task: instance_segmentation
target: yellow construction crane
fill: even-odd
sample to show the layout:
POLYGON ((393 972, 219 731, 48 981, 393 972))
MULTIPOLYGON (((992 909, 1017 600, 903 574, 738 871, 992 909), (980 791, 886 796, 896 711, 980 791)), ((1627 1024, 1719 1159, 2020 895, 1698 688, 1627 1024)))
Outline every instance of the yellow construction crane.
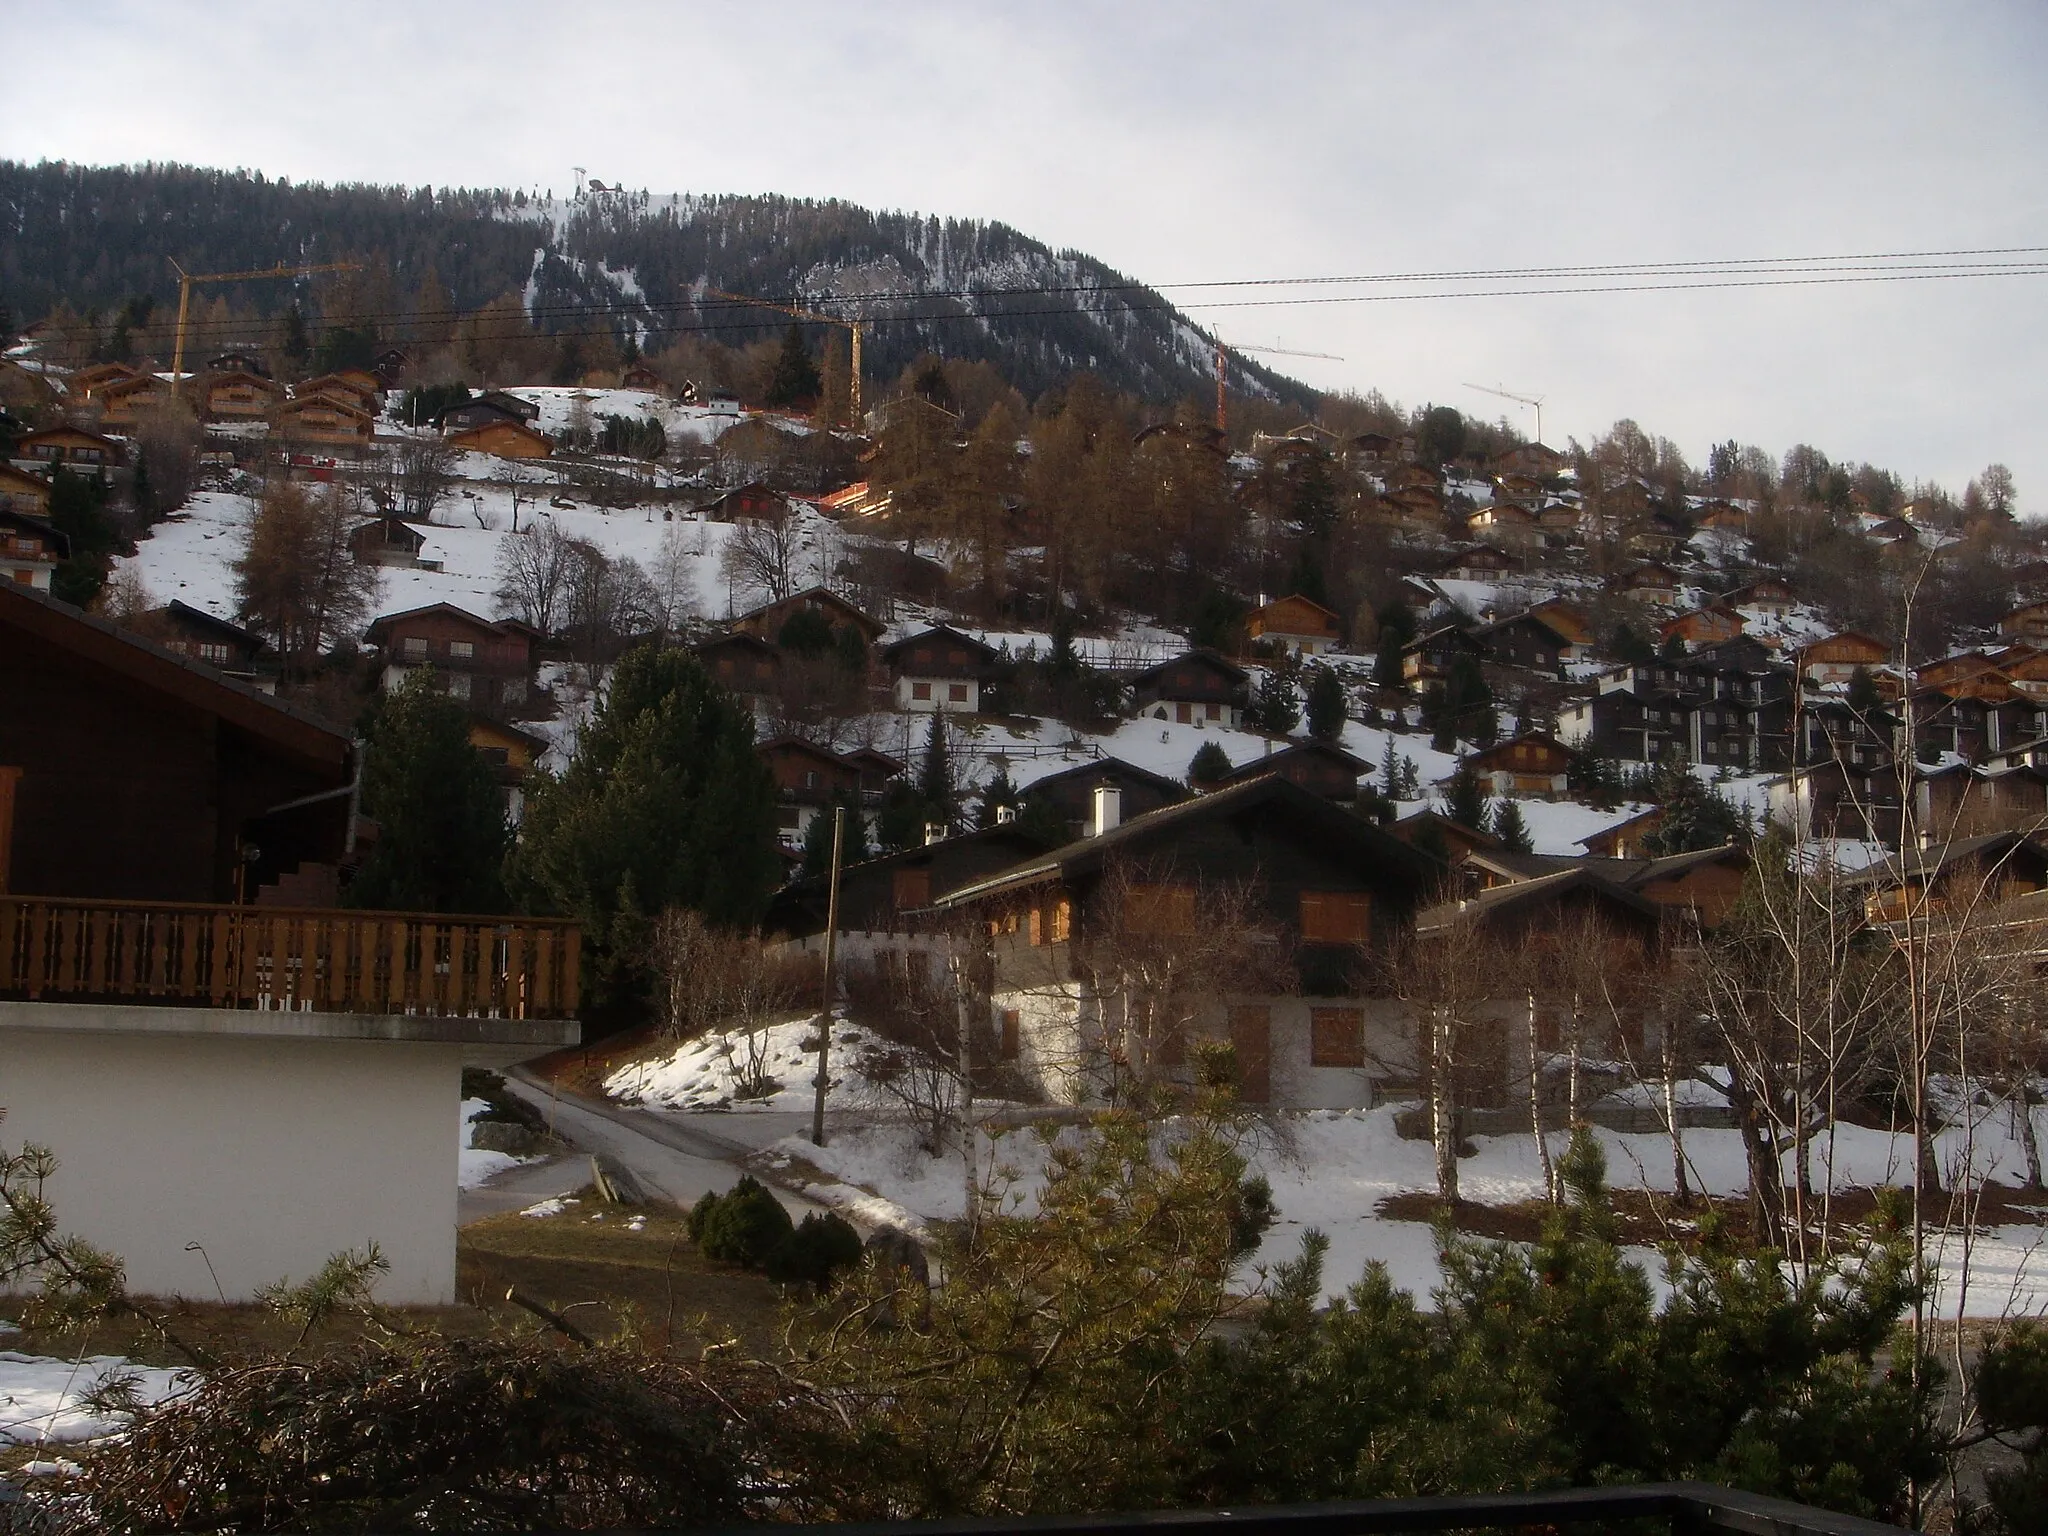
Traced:
POLYGON ((1227 431, 1226 396, 1226 368, 1227 356, 1232 353, 1253 353, 1345 361, 1341 356, 1316 352, 1273 347, 1227 344, 1218 338, 1216 344, 1217 394, 1216 425, 1219 431, 1227 431))
POLYGON ((179 276, 180 296, 172 372, 175 385, 182 388, 184 375, 182 366, 186 340, 190 297, 194 284, 232 282, 264 279, 304 277, 321 273, 360 270, 360 263, 346 262, 290 266, 280 262, 275 268, 234 273, 188 274, 174 258, 170 263, 179 276))
POLYGON ((1543 397, 1533 397, 1507 391, 1503 388, 1483 386, 1467 382, 1464 386, 1530 407, 1535 411, 1536 441, 1539 445, 1543 442, 1542 415, 1543 397))
POLYGON ((794 306, 716 290, 706 290, 711 297, 776 311, 800 320, 834 325, 847 329, 851 334, 850 381, 849 397, 851 425, 857 432, 861 425, 861 404, 862 350, 864 322, 794 306))

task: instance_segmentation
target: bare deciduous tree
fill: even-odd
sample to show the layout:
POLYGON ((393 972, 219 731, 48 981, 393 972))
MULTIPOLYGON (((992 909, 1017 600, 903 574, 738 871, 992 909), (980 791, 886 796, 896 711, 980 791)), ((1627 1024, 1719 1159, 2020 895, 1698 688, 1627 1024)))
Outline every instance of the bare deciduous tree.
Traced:
POLYGON ((1474 1099, 1498 1093, 1505 1075, 1505 1044, 1517 993, 1527 996, 1531 988, 1517 986, 1515 958, 1480 922, 1452 921, 1403 941, 1388 957, 1388 970, 1395 993, 1412 1009, 1416 1034, 1416 1059, 1425 1083, 1439 1199, 1453 1205, 1459 1198, 1459 1150, 1464 1141, 1464 1113, 1474 1099))
POLYGON ((749 595, 749 600, 778 601, 796 590, 802 541, 796 515, 773 519, 743 520, 735 524, 722 556, 724 573, 737 589, 749 595))
POLYGON ((340 485, 317 492, 288 480, 275 483, 258 506, 235 564, 238 604, 246 622, 271 642, 288 664, 303 668, 317 658, 322 646, 359 633, 373 607, 381 576, 377 567, 356 561, 349 537, 359 518, 340 485))
MULTIPOLYGON (((389 462, 390 476, 400 516, 410 521, 431 522, 432 513, 447 497, 452 489, 457 453, 443 438, 423 436, 406 438, 392 454, 389 462)), ((476 515, 481 527, 483 515, 479 501, 476 515)))
POLYGON ((519 536, 501 541, 495 569, 498 599, 511 614, 548 636, 554 634, 566 618, 569 588, 578 559, 575 541, 564 535, 552 518, 537 516, 519 536))
POLYGON ((711 928, 695 910, 677 909, 665 913, 655 926, 651 950, 659 986, 657 997, 663 1033, 675 1039, 690 1039, 719 1031, 739 1098, 763 1098, 780 1086, 770 1078, 766 1026, 799 1005, 805 999, 807 966, 772 953, 755 937, 711 928))

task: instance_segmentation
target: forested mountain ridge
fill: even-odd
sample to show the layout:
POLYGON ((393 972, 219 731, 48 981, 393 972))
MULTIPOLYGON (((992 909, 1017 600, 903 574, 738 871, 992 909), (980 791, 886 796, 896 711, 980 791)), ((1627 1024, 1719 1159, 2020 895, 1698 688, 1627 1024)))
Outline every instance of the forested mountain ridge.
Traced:
MULTIPOLYGON (((332 325, 370 318, 382 335, 402 340, 409 320, 439 302, 467 312, 514 293, 544 333, 603 327, 651 352, 692 331, 734 345, 767 335, 787 321, 767 311, 739 312, 706 297, 711 289, 800 302, 866 296, 857 312, 874 319, 865 371, 889 378, 924 351, 992 364, 1030 396, 1089 369, 1115 389, 1162 404, 1213 390, 1213 350, 1195 326, 1157 295, 1081 252, 1056 251, 1008 226, 772 196, 661 196, 612 190, 562 200, 500 190, 301 184, 253 173, 168 165, 105 167, 0 161, 0 300, 25 324, 63 305, 104 314, 143 300, 166 307, 178 297, 172 258, 192 272, 246 271, 287 263, 362 261, 364 274, 346 283, 263 284, 233 290, 234 304, 276 315, 296 300, 332 325)), ((1313 407, 1314 391, 1232 356, 1233 388, 1313 407)))

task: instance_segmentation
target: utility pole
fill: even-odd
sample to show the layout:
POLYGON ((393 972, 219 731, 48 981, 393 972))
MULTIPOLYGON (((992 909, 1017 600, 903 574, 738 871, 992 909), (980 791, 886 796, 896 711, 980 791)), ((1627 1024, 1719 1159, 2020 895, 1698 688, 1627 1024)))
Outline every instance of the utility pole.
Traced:
POLYGON ((812 1134, 813 1145, 824 1146, 824 1125, 829 1079, 830 1033, 834 1017, 834 991, 837 921, 846 811, 843 805, 834 806, 833 840, 828 889, 828 917, 823 960, 823 1005, 821 1017, 812 1134))

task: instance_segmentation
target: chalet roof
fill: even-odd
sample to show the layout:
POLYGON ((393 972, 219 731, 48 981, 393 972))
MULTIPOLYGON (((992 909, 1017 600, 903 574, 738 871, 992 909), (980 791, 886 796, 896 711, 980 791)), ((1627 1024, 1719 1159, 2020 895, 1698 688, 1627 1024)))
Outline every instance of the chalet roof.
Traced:
POLYGON ((864 746, 842 753, 842 757, 848 762, 878 770, 886 776, 897 776, 907 771, 907 763, 871 746, 864 746))
POLYGON ((1468 843, 1474 850, 1497 849, 1501 846, 1492 834, 1466 825, 1435 809, 1423 809, 1393 823, 1389 829, 1391 835, 1410 842, 1427 827, 1433 824, 1440 828, 1447 837, 1468 843))
POLYGON ((542 445, 552 447, 550 440, 543 434, 525 422, 508 417, 486 422, 448 434, 446 441, 452 445, 458 445, 467 440, 482 440, 491 435, 509 432, 542 445))
POLYGON ((1339 621, 1339 615, 1323 605, 1298 593, 1291 593, 1277 598, 1251 611, 1253 616, 1268 615, 1289 606, 1305 607, 1326 618, 1331 629, 1335 629, 1339 621))
POLYGON ((160 611, 170 618, 182 623, 206 629, 234 642, 259 651, 264 648, 265 643, 261 638, 245 628, 177 599, 173 599, 160 611))
POLYGON ((737 616, 732 622, 738 624, 760 620, 781 610, 807 604, 813 604, 831 608, 866 634, 871 642, 880 638, 886 629, 885 625, 848 600, 824 586, 815 586, 766 604, 737 616))
POLYGON ((698 642, 689 648, 700 655, 713 650, 735 648, 747 650, 770 657, 777 657, 779 653, 775 647, 761 637, 745 631, 726 631, 698 642))
POLYGON ((1612 838, 1616 833, 1662 817, 1664 808, 1660 805, 1651 805, 1636 814, 1577 841, 1579 846, 1589 848, 1589 856, 1598 856, 1591 853, 1590 844, 1612 838))
POLYGON ((0 462, 0 491, 10 487, 19 491, 36 491, 47 495, 52 490, 51 481, 27 471, 19 470, 4 462, 0 462))
POLYGON ((1867 650, 1874 651, 1881 657, 1889 654, 1889 648, 1879 641, 1859 632, 1844 630, 1809 642, 1797 648, 1794 654, 1802 658, 1810 652, 1822 647, 1850 643, 1858 645, 1867 650))
POLYGON ((1249 760, 1231 771, 1221 782, 1230 785, 1275 773, 1280 763, 1305 757, 1321 757, 1340 764, 1349 770, 1362 774, 1370 771, 1370 765, 1341 748, 1320 740, 1311 739, 1293 743, 1282 750, 1249 760))
POLYGON ((0 507, 0 527, 10 527, 24 533, 29 533, 49 542, 64 559, 70 556, 70 540, 67 534, 56 529, 49 519, 0 507))
POLYGON ((1603 902, 1619 907, 1654 923, 1662 920, 1658 906, 1591 869, 1582 865, 1499 886, 1425 910, 1415 919, 1418 938, 1443 933, 1464 923, 1478 921, 1523 906, 1548 901, 1575 890, 1588 890, 1603 902))
POLYGON ((292 755, 339 771, 348 762, 350 737, 308 712, 274 698, 221 673, 211 665, 184 656, 44 593, 18 583, 0 583, 0 627, 14 628, 104 666, 158 692, 203 711, 292 755))
POLYGON ((301 414, 316 408, 325 408, 366 423, 374 419, 370 412, 361 408, 353 398, 322 391, 310 394, 296 394, 276 407, 274 414, 280 418, 301 414))
MULTIPOLYGON (((1481 648, 1474 632, 1458 624, 1446 624, 1418 636, 1403 646, 1402 654, 1421 652, 1446 644, 1456 642, 1464 649, 1475 652, 1481 648)), ((1496 622, 1483 628, 1488 632, 1515 621, 1511 619, 1496 622)))
POLYGON ((2018 859, 2048 862, 2048 845, 2032 833, 2008 829, 1902 851, 1895 866, 1884 859, 1842 878, 1845 885, 1887 885, 1898 879, 1920 879, 1939 874, 1965 860, 1981 860, 1988 874, 2018 859))
POLYGON ((806 756, 840 767, 854 767, 847 759, 834 750, 790 734, 783 734, 758 743, 755 750, 762 755, 775 754, 806 756))
POLYGON ((1244 682, 1250 674, 1214 650, 1204 647, 1192 647, 1186 651, 1134 673, 1129 680, 1135 685, 1142 686, 1149 681, 1162 676, 1169 670, 1192 662, 1203 665, 1224 676, 1233 683, 1244 682))
POLYGON ((1587 645, 1593 642, 1594 636, 1585 613, 1572 604, 1553 598, 1534 605, 1528 611, 1530 616, 1549 627, 1562 638, 1575 645, 1587 645))
POLYGON ((55 440, 82 441, 117 454, 121 451, 122 444, 113 437, 70 424, 65 424, 23 434, 16 442, 17 451, 35 443, 55 440))
POLYGON ((993 662, 997 657, 997 649, 944 623, 933 625, 899 639, 879 649, 885 659, 894 660, 907 650, 920 642, 928 643, 938 640, 964 647, 974 661, 984 664, 993 662))
POLYGON ((366 638, 373 644, 380 644, 380 638, 401 622, 434 614, 442 614, 490 633, 506 633, 516 629, 530 635, 536 633, 531 628, 512 620, 491 620, 451 603, 441 602, 378 617, 367 629, 366 638))
POLYGON ((1642 561, 1620 575, 1620 583, 1624 586, 1640 586, 1654 583, 1676 585, 1679 580, 1678 572, 1673 567, 1658 561, 1642 561))
POLYGON ((1513 749, 1518 746, 1539 746, 1572 759, 1578 758, 1580 753, 1547 733, 1530 731, 1469 754, 1466 762, 1481 766, 1496 758, 1510 762, 1513 749))
POLYGON ((1087 784, 1103 780, 1120 780, 1127 784, 1139 784, 1159 791, 1171 802, 1187 798, 1189 791, 1183 783, 1116 757, 1112 756, 1079 764, 1035 780, 1020 791, 1026 798, 1054 786, 1063 787, 1072 780, 1087 784))
POLYGON ((1265 776, 1134 817, 1097 836, 1078 840, 936 900, 934 906, 941 909, 967 904, 1002 892, 1093 873, 1113 854, 1156 839, 1171 840, 1199 821, 1221 819, 1255 807, 1272 807, 1308 825, 1324 849, 1392 868, 1421 886, 1442 875, 1441 863, 1354 814, 1278 776, 1265 776))

